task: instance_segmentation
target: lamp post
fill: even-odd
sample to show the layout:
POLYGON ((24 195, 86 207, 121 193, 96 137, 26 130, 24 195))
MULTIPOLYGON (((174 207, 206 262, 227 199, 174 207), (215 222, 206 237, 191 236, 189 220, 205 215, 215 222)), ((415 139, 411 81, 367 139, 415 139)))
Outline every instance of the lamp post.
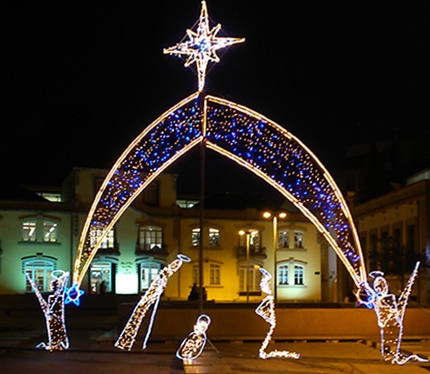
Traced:
POLYGON ((267 211, 263 213, 263 217, 267 219, 271 218, 272 216, 273 241, 274 261, 274 272, 273 270, 274 278, 274 298, 275 304, 277 301, 277 287, 278 283, 277 268, 277 258, 278 236, 278 218, 282 219, 286 218, 287 214, 286 212, 272 213, 267 211))
POLYGON ((248 276, 249 278, 250 258, 250 232, 248 231, 240 230, 239 233, 241 236, 246 235, 245 237, 246 259, 246 269, 245 278, 244 276, 246 283, 246 302, 249 303, 249 281, 248 276))

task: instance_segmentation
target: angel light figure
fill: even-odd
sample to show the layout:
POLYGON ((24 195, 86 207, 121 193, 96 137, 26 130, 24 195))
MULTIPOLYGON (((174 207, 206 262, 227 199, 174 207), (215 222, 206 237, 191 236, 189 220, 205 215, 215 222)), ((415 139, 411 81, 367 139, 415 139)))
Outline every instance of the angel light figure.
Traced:
POLYGON ((50 351, 68 349, 69 345, 65 322, 64 301, 65 290, 68 281, 69 273, 61 270, 56 270, 51 273, 52 280, 50 286, 53 293, 52 295, 48 296, 48 302, 43 298, 36 284, 27 273, 26 276, 32 287, 37 297, 45 317, 48 339, 48 343, 42 342, 37 345, 36 348, 44 348, 50 351))
MULTIPOLYGON (((364 291, 368 296, 369 300, 361 302, 369 306, 374 308, 377 318, 378 325, 380 329, 381 343, 381 354, 384 360, 394 364, 403 365, 410 361, 428 362, 428 360, 415 354, 409 354, 400 350, 403 332, 403 321, 408 301, 414 281, 417 275, 420 262, 417 262, 405 288, 397 300, 395 295, 389 293, 389 288, 386 279, 383 277, 384 273, 379 271, 374 271, 370 273, 370 277, 374 278, 372 290, 368 284, 363 285, 364 291)), ((360 302, 361 295, 357 293, 357 298, 360 302)))
POLYGON ((202 352, 205 346, 207 338, 206 334, 206 330, 207 330, 211 321, 210 316, 203 314, 198 317, 196 324, 194 326, 194 331, 189 334, 183 341, 177 351, 176 355, 179 359, 186 360, 193 360, 197 358, 202 352))
POLYGON ((270 281, 272 278, 271 274, 265 269, 261 266, 259 270, 261 271, 262 277, 260 283, 260 289, 267 295, 255 310, 256 314, 263 318, 271 326, 267 334, 265 339, 262 344, 259 351, 259 357, 263 359, 270 358, 280 357, 285 358, 292 358, 297 359, 301 356, 299 353, 287 351, 281 351, 275 350, 271 352, 267 353, 266 349, 271 340, 271 337, 275 329, 276 325, 275 305, 274 300, 270 286, 270 281))

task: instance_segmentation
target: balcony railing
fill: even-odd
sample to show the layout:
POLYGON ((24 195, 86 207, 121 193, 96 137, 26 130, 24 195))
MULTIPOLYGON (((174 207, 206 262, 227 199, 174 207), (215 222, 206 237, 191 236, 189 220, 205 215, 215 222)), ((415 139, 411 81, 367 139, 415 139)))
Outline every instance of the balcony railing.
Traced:
MULTIPOLYGON (((250 246, 249 249, 249 256, 252 257, 262 257, 266 258, 266 247, 262 247, 250 246)), ((244 246, 237 246, 236 249, 237 257, 246 257, 247 253, 246 247, 244 246)))
POLYGON ((138 243, 136 246, 136 254, 151 253, 161 255, 167 255, 167 245, 163 244, 157 245, 145 243, 138 243))

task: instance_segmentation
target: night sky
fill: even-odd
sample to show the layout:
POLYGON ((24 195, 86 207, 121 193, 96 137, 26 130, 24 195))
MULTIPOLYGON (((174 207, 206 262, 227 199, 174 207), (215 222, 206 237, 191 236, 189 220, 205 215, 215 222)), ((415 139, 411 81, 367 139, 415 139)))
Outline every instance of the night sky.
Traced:
MULTIPOLYGON (((29 184, 60 184, 73 166, 110 168, 126 147, 144 128, 166 110, 196 90, 197 80, 193 69, 183 67, 184 60, 163 54, 162 50, 179 42, 199 17, 201 1, 176 1, 135 1, 39 2, 10 1, 2 4, 3 44, 2 92, 0 165, 2 177, 29 184)), ((207 0, 208 9, 212 22, 222 24, 221 36, 245 37, 247 41, 220 53, 222 62, 212 66, 206 80, 208 93, 229 99, 259 112, 282 125, 308 145, 330 170, 344 166, 347 145, 380 139, 430 136, 430 1, 277 1, 207 0)), ((208 154, 209 175, 216 175, 207 183, 222 179, 220 168, 229 176, 233 169, 226 161, 208 154)), ((195 160, 191 154, 170 170, 177 172, 184 166, 189 172, 195 160)))

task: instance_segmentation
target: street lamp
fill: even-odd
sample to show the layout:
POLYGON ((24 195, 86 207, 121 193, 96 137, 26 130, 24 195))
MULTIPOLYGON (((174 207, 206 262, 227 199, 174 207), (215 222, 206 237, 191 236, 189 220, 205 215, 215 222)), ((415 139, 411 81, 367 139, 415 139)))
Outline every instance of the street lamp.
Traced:
POLYGON ((278 284, 277 267, 277 258, 278 236, 278 218, 283 219, 287 218, 287 213, 283 212, 273 213, 267 211, 263 213, 263 217, 267 219, 271 218, 272 216, 273 240, 274 262, 274 298, 275 304, 277 301, 277 288, 278 284))
POLYGON ((250 232, 248 231, 240 230, 239 233, 240 236, 246 235, 245 248, 246 246, 246 270, 244 279, 246 283, 246 298, 247 304, 249 301, 249 278, 250 258, 250 232))

